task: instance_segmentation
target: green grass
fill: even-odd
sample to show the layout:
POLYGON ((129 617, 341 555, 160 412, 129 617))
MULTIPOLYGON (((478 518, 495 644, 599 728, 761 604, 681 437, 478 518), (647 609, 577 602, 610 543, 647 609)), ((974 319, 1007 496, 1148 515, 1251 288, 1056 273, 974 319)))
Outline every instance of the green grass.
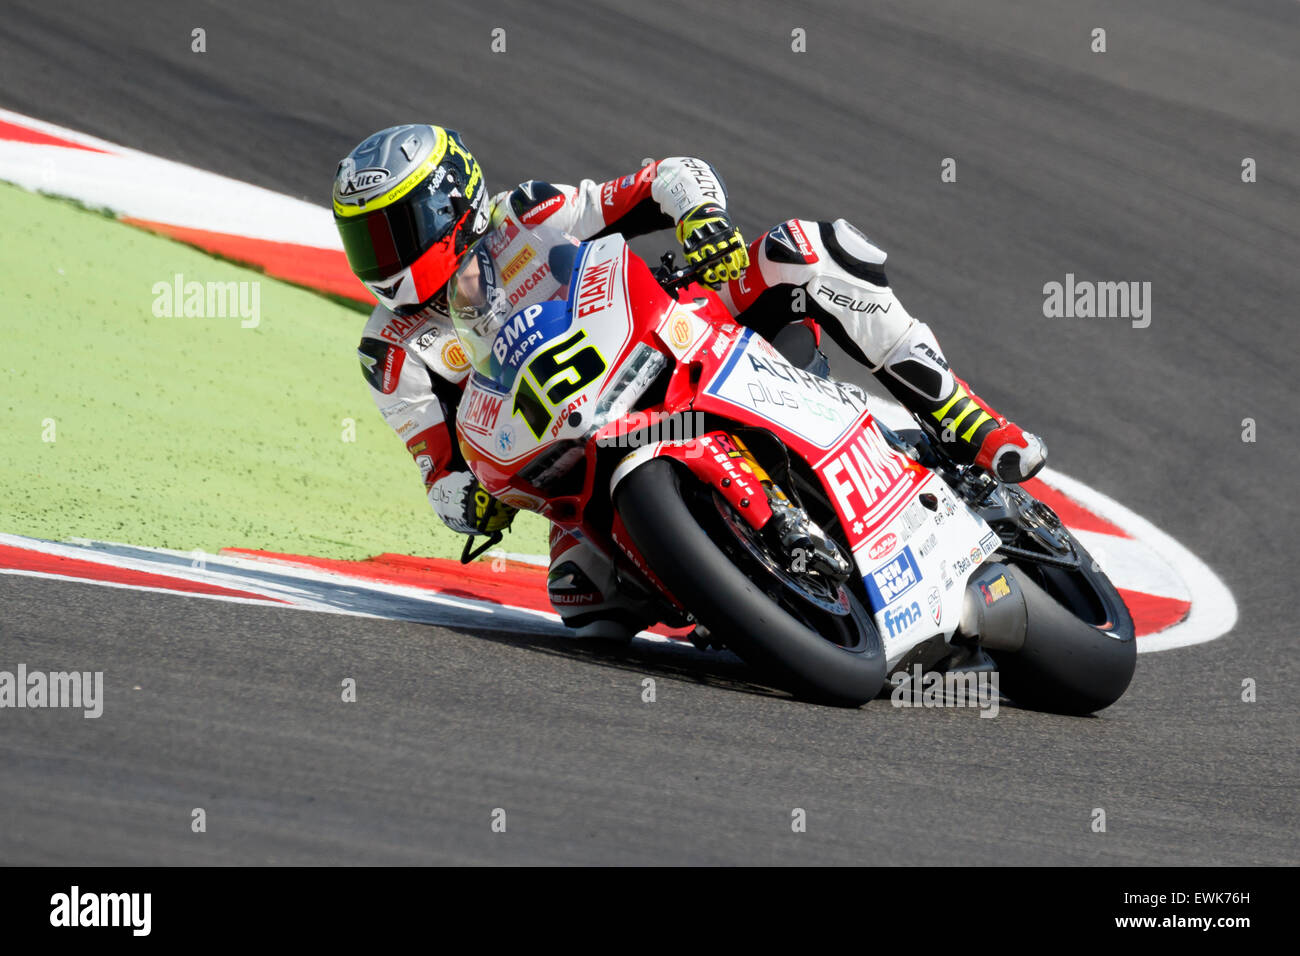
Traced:
MULTIPOLYGON (((186 550, 244 547, 351 559, 383 552, 458 556, 463 539, 443 527, 425 501, 418 471, 399 439, 380 418, 359 370, 354 349, 365 317, 347 306, 70 204, 0 183, 0 218, 5 228, 0 277, 0 531, 58 540, 81 537, 186 550), (154 285, 179 273, 187 281, 260 283, 260 325, 244 329, 239 318, 154 317, 154 285)), ((525 513, 502 546, 517 552, 545 553, 545 521, 525 513)))

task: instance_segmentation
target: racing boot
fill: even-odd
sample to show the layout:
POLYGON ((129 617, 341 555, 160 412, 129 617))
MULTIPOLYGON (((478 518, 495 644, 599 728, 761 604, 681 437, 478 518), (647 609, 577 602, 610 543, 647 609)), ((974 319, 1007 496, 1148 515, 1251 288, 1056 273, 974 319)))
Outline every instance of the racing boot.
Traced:
POLYGON ((929 326, 917 320, 887 356, 876 374, 893 396, 920 419, 940 450, 959 463, 976 465, 992 473, 1003 482, 1020 483, 1032 477, 1044 466, 1047 450, 1042 440, 1009 421, 976 395, 965 382, 952 373, 929 326))
POLYGON ((570 629, 567 636, 626 644, 638 633, 656 621, 652 603, 627 592, 620 584, 614 566, 602 555, 584 541, 552 524, 550 535, 551 559, 547 582, 548 598, 565 626, 570 629))

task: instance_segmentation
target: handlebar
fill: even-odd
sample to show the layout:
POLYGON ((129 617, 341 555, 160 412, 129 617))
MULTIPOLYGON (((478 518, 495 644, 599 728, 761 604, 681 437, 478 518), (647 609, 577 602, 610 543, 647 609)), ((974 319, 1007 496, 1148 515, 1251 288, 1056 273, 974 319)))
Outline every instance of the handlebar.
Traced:
POLYGON ((687 265, 678 268, 675 262, 675 254, 672 250, 663 254, 660 260, 660 264, 651 271, 656 279, 666 291, 674 292, 693 281, 699 267, 687 265))
POLYGON ((725 250, 696 263, 683 265, 679 269, 675 262, 675 254, 672 250, 664 253, 660 261, 660 265, 652 270, 655 277, 667 292, 674 293, 698 279, 707 268, 729 255, 729 251, 725 250))

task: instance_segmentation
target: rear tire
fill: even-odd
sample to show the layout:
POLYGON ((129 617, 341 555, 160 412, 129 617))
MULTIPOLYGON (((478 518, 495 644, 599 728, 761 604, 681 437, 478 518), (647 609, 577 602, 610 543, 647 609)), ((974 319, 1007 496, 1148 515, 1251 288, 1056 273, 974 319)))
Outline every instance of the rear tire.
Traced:
POLYGON ((1019 705, 1038 710, 1075 715, 1089 714, 1110 706, 1122 696, 1132 679, 1136 662, 1136 645, 1132 625, 1126 611, 1116 630, 1105 630, 1084 622, 1030 578, 1021 567, 1008 566, 1024 596, 1028 625, 1023 646, 1015 651, 988 651, 998 667, 999 689, 1019 705))
POLYGON ((760 564, 741 569, 709 533, 720 537, 729 533, 721 521, 707 530, 689 507, 683 493, 682 481, 694 481, 666 459, 655 459, 637 468, 619 484, 614 503, 632 540, 652 571, 699 622, 752 666, 767 672, 775 682, 806 698, 841 706, 858 706, 874 698, 884 686, 886 670, 883 646, 872 620, 849 590, 843 589, 850 612, 825 630, 837 630, 843 643, 834 643, 810 627, 795 595, 781 592, 776 578, 767 577, 760 564))

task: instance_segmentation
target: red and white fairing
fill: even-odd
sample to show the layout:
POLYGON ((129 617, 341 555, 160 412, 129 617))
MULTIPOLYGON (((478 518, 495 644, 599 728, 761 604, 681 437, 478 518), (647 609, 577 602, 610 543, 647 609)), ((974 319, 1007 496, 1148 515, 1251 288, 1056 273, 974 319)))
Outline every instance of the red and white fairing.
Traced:
POLYGON ((753 423, 761 417, 792 451, 811 464, 834 505, 858 567, 868 584, 869 594, 892 599, 873 609, 891 667, 915 645, 939 632, 951 637, 960 617, 964 582, 977 565, 996 550, 998 540, 986 523, 955 497, 941 478, 892 448, 881 434, 858 389, 830 381, 791 366, 763 339, 747 330, 738 337, 718 371, 702 390, 695 407, 753 423))

